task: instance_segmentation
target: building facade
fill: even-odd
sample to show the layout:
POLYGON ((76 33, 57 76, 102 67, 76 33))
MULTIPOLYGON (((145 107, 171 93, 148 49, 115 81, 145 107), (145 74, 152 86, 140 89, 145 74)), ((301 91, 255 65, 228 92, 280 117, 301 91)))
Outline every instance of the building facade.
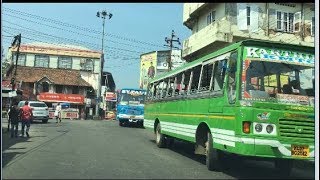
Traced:
POLYGON ((3 79, 10 80, 15 76, 16 87, 23 92, 19 100, 35 100, 44 101, 50 107, 51 107, 58 102, 70 103, 71 108, 77 108, 81 113, 88 114, 89 112, 95 112, 96 98, 97 89, 98 89, 99 72, 101 69, 101 52, 90 50, 82 47, 58 45, 56 46, 43 43, 24 44, 20 46, 18 59, 16 63, 17 48, 9 48, 9 52, 7 58, 11 60, 11 65, 7 72, 7 76, 3 79), (14 74, 16 69, 16 76, 14 74))
POLYGON ((315 21, 315 7, 314 3, 184 3, 183 12, 183 24, 192 31, 192 35, 183 42, 183 46, 182 57, 188 61, 191 61, 217 49, 219 49, 231 43, 247 39, 257 39, 299 44, 314 47, 315 21))

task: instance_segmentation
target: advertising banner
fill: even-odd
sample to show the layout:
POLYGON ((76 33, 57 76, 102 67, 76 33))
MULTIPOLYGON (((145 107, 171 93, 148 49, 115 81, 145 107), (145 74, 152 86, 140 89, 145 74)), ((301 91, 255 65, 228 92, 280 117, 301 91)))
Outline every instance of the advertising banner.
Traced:
POLYGON ((159 75, 165 72, 168 72, 169 67, 168 62, 170 61, 170 57, 171 59, 172 67, 171 68, 172 70, 186 63, 186 61, 181 58, 181 50, 172 50, 171 54, 169 49, 166 51, 157 51, 157 71, 156 69, 157 75, 159 75))
POLYGON ((117 98, 117 94, 113 92, 106 92, 106 98, 105 96, 106 100, 107 101, 116 102, 117 98))
POLYGON ((249 59, 254 59, 266 61, 275 62, 282 62, 290 64, 304 65, 314 67, 315 61, 315 55, 313 54, 306 53, 302 52, 292 51, 279 49, 263 48, 250 47, 246 47, 246 57, 249 59))
MULTIPOLYGON (((83 50, 72 48, 51 47, 47 47, 31 45, 21 45, 19 51, 22 52, 32 53, 39 54, 45 54, 60 55, 62 54, 70 56, 86 57, 95 58, 99 58, 101 57, 101 53, 96 51, 88 50, 83 50)), ((13 48, 10 50, 14 51, 17 51, 17 48, 13 48)))
POLYGON ((155 67, 157 63, 157 59, 156 52, 151 52, 153 53, 144 54, 140 56, 141 61, 140 68, 140 88, 143 89, 147 89, 147 87, 148 81, 155 77, 156 72, 156 68, 155 67))
POLYGON ((40 93, 37 98, 39 101, 50 102, 65 102, 79 104, 83 104, 84 102, 84 96, 76 94, 70 94, 52 93, 40 93))

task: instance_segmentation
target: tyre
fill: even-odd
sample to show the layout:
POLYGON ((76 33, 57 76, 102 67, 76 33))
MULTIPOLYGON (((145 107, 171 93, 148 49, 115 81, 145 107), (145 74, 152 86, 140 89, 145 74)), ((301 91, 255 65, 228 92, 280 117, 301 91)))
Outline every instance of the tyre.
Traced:
POLYGON ((143 121, 138 121, 140 122, 137 122, 138 127, 143 128, 144 126, 143 125, 143 121))
POLYGON ((206 163, 207 169, 211 171, 220 169, 219 168, 219 161, 218 150, 214 148, 213 147, 213 140, 212 136, 210 132, 208 132, 207 135, 207 140, 205 144, 206 148, 205 154, 206 156, 206 163))
POLYGON ((47 123, 48 121, 48 119, 46 119, 41 121, 44 123, 47 123))
POLYGON ((121 126, 122 128, 123 124, 120 120, 119 122, 119 126, 121 126))
POLYGON ((292 169, 293 167, 293 161, 289 159, 276 159, 274 162, 274 163, 277 173, 278 174, 283 177, 289 177, 292 169))
POLYGON ((158 123, 156 129, 156 143, 159 148, 162 148, 166 146, 166 142, 165 137, 161 132, 161 128, 160 123, 158 123))

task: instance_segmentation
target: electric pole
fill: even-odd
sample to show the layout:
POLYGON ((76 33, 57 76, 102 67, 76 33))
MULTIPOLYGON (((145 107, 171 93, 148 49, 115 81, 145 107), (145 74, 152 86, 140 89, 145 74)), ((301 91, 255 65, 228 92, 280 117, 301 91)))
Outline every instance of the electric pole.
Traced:
POLYGON ((19 53, 21 41, 21 34, 15 36, 13 41, 11 45, 12 48, 17 47, 16 57, 15 64, 15 70, 13 75, 11 79, 12 91, 16 90, 15 89, 15 83, 17 71, 18 60, 19 58, 19 53))
MULTIPOLYGON (((20 46, 21 42, 21 34, 15 36, 13 41, 11 45, 11 48, 13 48, 17 47, 16 57, 15 66, 15 70, 13 75, 12 76, 11 81, 10 83, 12 87, 11 92, 15 91, 15 83, 17 71, 17 67, 19 55, 20 46)), ((11 108, 12 104, 12 100, 13 98, 11 94, 11 98, 9 95, 9 109, 11 108)), ((8 130, 9 132, 9 127, 10 123, 8 121, 8 130)))
POLYGON ((97 99, 96 110, 96 115, 100 114, 99 113, 99 109, 100 99, 102 100, 101 95, 101 84, 102 74, 104 63, 104 45, 105 27, 105 22, 106 16, 108 16, 110 20, 111 19, 113 15, 112 14, 107 12, 107 11, 104 10, 101 12, 98 11, 96 15, 98 18, 102 18, 103 24, 102 38, 102 42, 101 53, 102 53, 101 58, 100 69, 98 79, 97 99))
POLYGON ((168 69, 169 72, 172 68, 172 50, 173 48, 180 49, 177 47, 173 46, 173 42, 177 42, 180 46, 181 44, 179 38, 177 38, 175 34, 174 30, 172 30, 171 37, 172 38, 165 37, 165 40, 167 44, 168 45, 164 45, 170 47, 170 55, 167 59, 168 69), (173 39, 176 37, 177 39, 173 39))

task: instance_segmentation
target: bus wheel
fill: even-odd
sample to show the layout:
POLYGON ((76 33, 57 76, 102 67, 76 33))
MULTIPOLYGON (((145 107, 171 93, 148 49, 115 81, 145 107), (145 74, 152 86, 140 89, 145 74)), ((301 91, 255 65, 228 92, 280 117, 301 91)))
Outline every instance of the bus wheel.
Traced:
POLYGON ((208 170, 212 171, 213 170, 217 170, 218 168, 218 150, 214 148, 213 147, 213 141, 212 136, 210 132, 208 132, 207 135, 207 140, 205 144, 206 149, 205 153, 206 157, 206 165, 208 169, 208 170))
POLYGON ((137 123, 138 127, 143 128, 144 127, 143 122, 144 121, 140 121, 138 122, 137 123))
POLYGON ((165 137, 162 133, 161 135, 161 130, 160 123, 158 123, 156 129, 156 143, 159 148, 161 148, 165 147, 166 144, 165 137))
POLYGON ((290 174, 293 166, 293 161, 289 159, 276 159, 274 163, 276 170, 278 173, 280 175, 284 177, 289 177, 290 174))

